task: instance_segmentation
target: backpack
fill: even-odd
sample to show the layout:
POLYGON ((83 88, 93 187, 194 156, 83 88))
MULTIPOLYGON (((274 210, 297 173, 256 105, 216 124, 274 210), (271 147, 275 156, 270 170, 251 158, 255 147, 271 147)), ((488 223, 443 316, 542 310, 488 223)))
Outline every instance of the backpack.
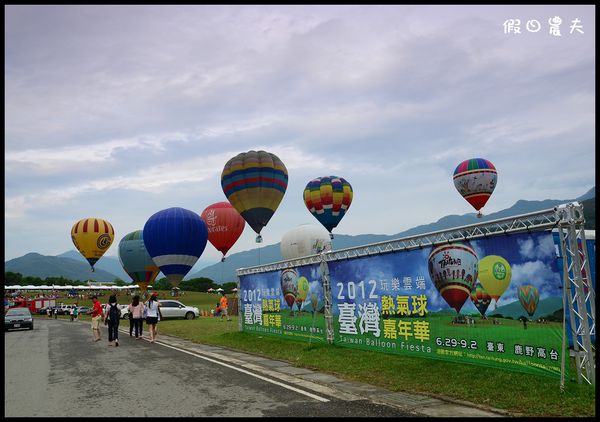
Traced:
POLYGON ((117 304, 113 305, 109 304, 109 313, 108 318, 112 321, 118 321, 120 317, 120 310, 117 304))

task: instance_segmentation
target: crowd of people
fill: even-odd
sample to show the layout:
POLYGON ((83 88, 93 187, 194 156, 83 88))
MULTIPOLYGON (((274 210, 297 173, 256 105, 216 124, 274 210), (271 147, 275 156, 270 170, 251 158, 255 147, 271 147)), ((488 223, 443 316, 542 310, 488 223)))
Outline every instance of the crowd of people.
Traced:
MULTIPOLYGON (((138 339, 142 339, 143 329, 143 322, 145 321, 148 327, 150 336, 150 342, 155 343, 157 336, 157 325, 162 316, 156 291, 150 295, 150 297, 146 303, 141 302, 139 295, 134 295, 131 302, 128 306, 129 324, 129 335, 138 339)), ((108 327, 108 345, 118 347, 119 323, 120 323, 121 311, 118 305, 116 295, 110 295, 106 309, 102 308, 97 296, 92 297, 93 304, 91 318, 91 325, 93 336, 93 342, 101 341, 100 326, 101 320, 108 327)))

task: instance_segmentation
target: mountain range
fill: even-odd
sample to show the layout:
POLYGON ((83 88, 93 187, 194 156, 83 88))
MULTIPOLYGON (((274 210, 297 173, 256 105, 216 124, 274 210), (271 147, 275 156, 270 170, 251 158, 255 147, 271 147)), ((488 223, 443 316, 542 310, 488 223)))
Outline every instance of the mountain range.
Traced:
MULTIPOLYGON (((511 207, 482 217, 478 220, 475 213, 445 216, 433 223, 418 226, 393 235, 373 234, 351 235, 336 234, 333 240, 333 246, 335 250, 364 245, 462 226, 551 208, 557 205, 578 200, 583 203, 587 229, 595 229, 595 186, 589 191, 577 198, 564 200, 547 200, 537 201, 519 200, 511 207)), ((18 272, 25 276, 32 276, 41 278, 61 276, 68 279, 77 280, 113 281, 117 278, 130 283, 130 278, 123 269, 117 257, 105 256, 95 264, 96 272, 91 272, 86 260, 74 249, 55 256, 48 256, 32 253, 5 262, 5 271, 18 272)), ((207 262, 201 260, 194 267, 206 266, 198 271, 190 272, 184 279, 203 277, 209 278, 220 284, 236 280, 235 271, 239 268, 250 267, 282 260, 280 244, 275 244, 233 254, 224 261, 211 265, 207 262)), ((157 278, 164 277, 161 272, 157 278)))

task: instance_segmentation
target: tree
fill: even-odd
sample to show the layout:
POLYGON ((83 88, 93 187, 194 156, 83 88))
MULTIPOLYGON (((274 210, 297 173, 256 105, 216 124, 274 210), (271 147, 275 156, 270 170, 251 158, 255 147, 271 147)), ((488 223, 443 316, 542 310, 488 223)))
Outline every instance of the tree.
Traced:
POLYGON ((124 281, 118 278, 117 277, 114 281, 115 285, 118 286, 124 286, 128 284, 124 281))
POLYGON ((161 278, 161 279, 155 281, 153 285, 152 286, 154 290, 171 290, 172 286, 170 282, 165 278, 161 278))
POLYGON ((188 280, 183 280, 179 286, 182 290, 189 291, 207 292, 210 287, 215 288, 219 286, 211 279, 203 277, 199 277, 201 278, 196 278, 188 280))
POLYGON ((237 283, 235 282, 227 282, 223 284, 222 287, 226 293, 230 293, 233 288, 237 288, 237 283))
POLYGON ((4 284, 7 285, 22 285, 22 274, 8 271, 10 272, 5 272, 5 280, 4 284))

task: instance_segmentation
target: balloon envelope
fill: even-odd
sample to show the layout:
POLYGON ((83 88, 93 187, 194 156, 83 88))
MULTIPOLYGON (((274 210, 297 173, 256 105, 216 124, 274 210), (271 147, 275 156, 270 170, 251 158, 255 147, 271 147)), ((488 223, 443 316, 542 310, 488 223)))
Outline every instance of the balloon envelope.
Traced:
POLYGON ((511 268, 508 262, 500 256, 494 255, 487 255, 479 261, 479 280, 481 284, 491 297, 497 301, 507 288, 509 286, 512 274, 511 268))
POLYGON ((208 230, 208 241, 225 256, 229 250, 241 236, 245 226, 245 221, 234 207, 228 202, 219 202, 206 207, 201 215, 202 220, 206 223, 208 230))
POLYGON ((463 161, 456 167, 453 177, 455 187, 463 197, 478 211, 485 205, 495 188, 497 181, 497 171, 493 164, 488 160, 480 158, 474 158, 463 161))
POLYGON ((353 191, 351 186, 344 178, 335 176, 324 176, 312 180, 306 185, 303 197, 306 206, 311 213, 330 233, 339 223, 349 208, 353 198, 353 191))
POLYGON ((183 208, 173 207, 158 212, 151 216, 145 224, 143 231, 143 240, 147 250, 155 263, 175 288, 180 282, 200 257, 204 250, 207 242, 208 232, 206 225, 199 215, 192 211, 183 208))
POLYGON ((294 269, 287 269, 282 271, 280 279, 282 292, 284 296, 284 299, 289 307, 292 308, 296 300, 298 293, 298 272, 294 269))
POLYGON ((109 248, 114 240, 114 230, 112 226, 108 221, 98 218, 84 218, 74 224, 71 231, 71 237, 75 246, 88 262, 93 269, 94 264, 98 261, 109 248))
POLYGON ((531 285, 526 285, 521 287, 520 285, 518 293, 519 300, 524 309, 526 310, 530 317, 534 315, 536 309, 539 302, 539 292, 537 288, 531 285))
POLYGON ((142 293, 145 292, 148 285, 153 283, 161 269, 155 264, 147 250, 144 243, 142 230, 137 230, 126 235, 122 238, 119 244, 119 260, 124 269, 132 279, 135 284, 138 284, 142 293))
POLYGON ((485 290, 481 284, 477 283, 475 289, 471 292, 470 296, 471 300, 482 316, 485 316, 485 313, 489 306, 491 302, 492 298, 485 290))
POLYGON ((223 191, 231 204, 259 236, 256 241, 259 240, 261 230, 268 222, 278 207, 287 189, 288 179, 287 169, 281 160, 274 154, 264 151, 252 151, 241 153, 231 159, 225 164, 221 177, 221 183, 223 191))
POLYGON ((430 253, 428 261, 428 266, 429 274, 436 288, 445 301, 459 313, 465 301, 469 298, 477 280, 478 268, 478 260, 475 252, 469 242, 458 242, 433 247, 430 253))
POLYGON ((298 278, 298 293, 296 297, 296 302, 300 304, 299 307, 301 306, 301 303, 305 301, 307 297, 309 289, 309 283, 306 277, 302 276, 298 278))
POLYGON ((312 255, 331 250, 332 246, 331 240, 327 231, 322 227, 314 225, 305 224, 292 229, 285 233, 280 244, 281 253, 284 259, 292 259, 312 255))

